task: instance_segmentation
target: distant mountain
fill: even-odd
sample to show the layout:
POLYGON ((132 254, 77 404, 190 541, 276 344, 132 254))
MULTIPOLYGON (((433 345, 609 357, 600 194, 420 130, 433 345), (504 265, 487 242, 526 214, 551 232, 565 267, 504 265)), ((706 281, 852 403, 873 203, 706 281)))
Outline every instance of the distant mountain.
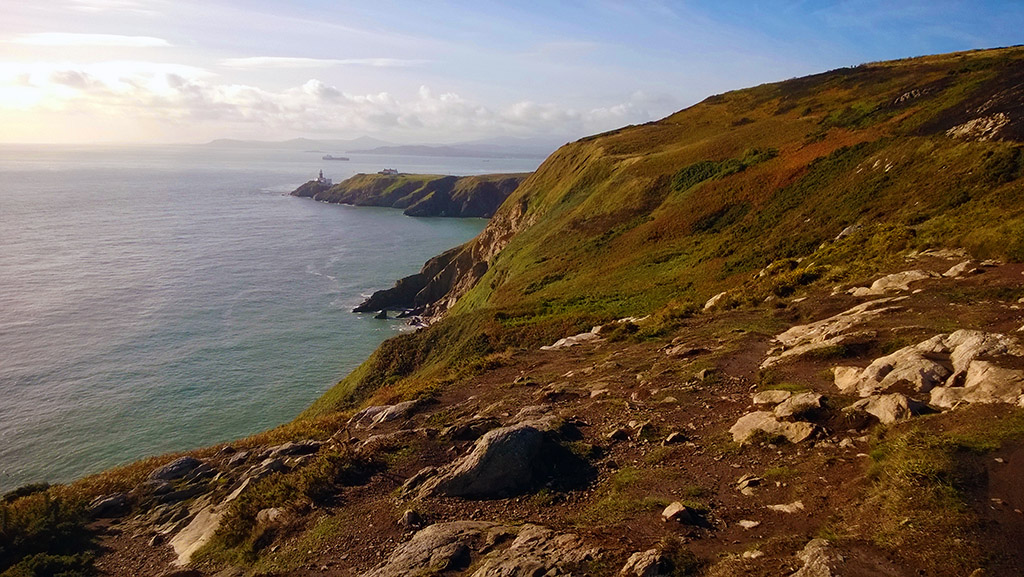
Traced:
POLYGON ((217 139, 200 146, 219 148, 256 149, 320 150, 327 149, 343 149, 353 147, 376 147, 389 145, 389 142, 365 136, 352 139, 318 139, 298 138, 282 141, 271 141, 224 139, 217 139))
POLYGON ((505 158, 546 158, 556 147, 545 149, 540 149, 528 147, 512 147, 495 144, 482 144, 462 143, 454 145, 400 145, 378 146, 374 148, 348 150, 349 153, 414 156, 445 157, 505 158))

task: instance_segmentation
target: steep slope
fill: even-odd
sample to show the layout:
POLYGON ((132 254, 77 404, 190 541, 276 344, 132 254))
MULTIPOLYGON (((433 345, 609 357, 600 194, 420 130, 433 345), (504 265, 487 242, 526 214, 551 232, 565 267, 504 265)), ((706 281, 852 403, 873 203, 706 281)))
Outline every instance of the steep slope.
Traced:
MULTIPOLYGON (((584 139, 560 148, 506 200, 487 227, 422 288, 416 298, 435 320, 448 310, 445 326, 408 340, 418 352, 394 374, 394 362, 367 372, 399 378, 422 366, 441 366, 527 340, 532 343, 614 317, 648 314, 668 305, 690 306, 730 287, 750 303, 814 280, 839 281, 870 273, 904 249, 960 245, 979 257, 1024 258, 1024 206, 1021 202, 1024 128, 1024 48, 1009 48, 871 64, 719 95, 662 120, 584 139)), ((379 385, 360 370, 327 395, 314 411, 331 406, 353 391, 379 385)))
POLYGON ((293 191, 293 195, 331 203, 400 208, 409 216, 490 217, 527 175, 523 174, 502 174, 459 177, 453 176, 405 174, 392 175, 370 174, 359 174, 329 188, 315 186, 314 180, 293 191))

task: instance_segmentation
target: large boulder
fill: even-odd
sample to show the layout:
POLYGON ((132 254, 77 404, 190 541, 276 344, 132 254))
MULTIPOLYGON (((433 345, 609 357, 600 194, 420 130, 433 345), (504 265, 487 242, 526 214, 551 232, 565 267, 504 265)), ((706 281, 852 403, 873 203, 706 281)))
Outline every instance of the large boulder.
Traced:
POLYGON ((544 443, 544 433, 532 423, 523 423, 491 430, 477 440, 471 453, 447 467, 436 477, 426 482, 420 491, 420 497, 438 496, 489 497, 515 493, 528 487, 533 483, 538 456, 544 443))
POLYGON ((362 577, 404 577, 410 575, 429 575, 452 569, 461 568, 469 565, 471 558, 471 550, 478 548, 488 535, 503 534, 507 531, 502 526, 492 523, 468 521, 458 521, 431 525, 419 531, 408 541, 400 545, 394 550, 386 561, 374 569, 363 574, 362 577))
POLYGON ((560 574, 573 574, 565 568, 579 563, 597 558, 598 550, 586 546, 575 534, 565 533, 557 533, 544 527, 527 524, 520 529, 515 539, 506 549, 488 554, 471 577, 503 577, 560 574))
POLYGON ((845 411, 849 412, 862 411, 871 415, 878 419, 881 423, 888 424, 908 419, 920 413, 923 406, 902 394, 894 393, 893 394, 873 395, 863 399, 846 408, 845 411))
POLYGON ((822 395, 811 392, 803 392, 789 397, 776 406, 773 411, 774 415, 779 419, 789 419, 810 413, 822 409, 822 395))
POLYGON ((769 435, 779 435, 785 437, 790 443, 798 443, 811 437, 818 430, 815 425, 805 422, 787 422, 779 421, 773 412, 765 411, 757 411, 743 416, 728 430, 733 436, 734 442, 741 443, 746 442, 753 435, 759 431, 769 435))
POLYGON ((1007 403, 1024 405, 1024 371, 1003 368, 987 361, 976 360, 971 362, 966 372, 963 386, 938 387, 932 390, 930 400, 931 404, 937 407, 949 409, 960 403, 1007 403))

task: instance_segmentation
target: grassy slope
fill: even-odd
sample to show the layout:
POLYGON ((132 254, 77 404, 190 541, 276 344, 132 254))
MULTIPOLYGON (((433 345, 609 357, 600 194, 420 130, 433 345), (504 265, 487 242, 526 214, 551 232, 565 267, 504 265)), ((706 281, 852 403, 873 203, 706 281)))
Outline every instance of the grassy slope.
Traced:
MULTIPOLYGON (((868 274, 907 248, 962 245, 979 257, 1024 258, 1024 208, 1021 175, 1020 125, 1011 124, 1003 133, 1011 142, 950 138, 946 129, 1003 109, 1016 114, 1020 94, 1005 91, 1024 80, 1024 48, 936 56, 860 66, 719 95, 662 120, 587 138, 561 148, 515 191, 498 212, 490 227, 500 227, 511 212, 526 209, 516 233, 472 290, 465 294, 444 320, 429 329, 385 344, 369 361, 307 411, 307 416, 349 404, 384 386, 379 398, 405 397, 438 382, 446 373, 511 346, 530 346, 610 318, 650 313, 674 304, 700 303, 720 290, 737 289, 735 301, 759 299, 820 278, 834 282, 868 274), (773 263, 782 274, 751 280, 761 269, 773 263), (861 228, 840 242, 830 242, 850 224, 861 228)), ((466 250, 481 252, 486 233, 466 250)))

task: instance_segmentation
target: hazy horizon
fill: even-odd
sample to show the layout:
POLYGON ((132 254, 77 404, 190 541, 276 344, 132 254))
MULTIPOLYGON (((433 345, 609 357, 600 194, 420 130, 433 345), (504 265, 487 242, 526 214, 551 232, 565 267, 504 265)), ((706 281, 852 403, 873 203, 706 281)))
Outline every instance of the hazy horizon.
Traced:
POLYGON ((45 4, 17 3, 6 7, 0 37, 0 140, 8 144, 200 144, 219 139, 281 141, 295 138, 346 139, 368 136, 396 144, 451 143, 498 137, 530 137, 566 141, 632 124, 659 119, 716 93, 866 62, 1019 44, 1024 21, 1024 6, 1013 2, 904 2, 895 6, 879 0, 740 2, 575 2, 538 6, 492 2, 432 4, 401 2, 381 5, 313 0, 289 4, 216 0, 207 2, 156 0, 59 0, 45 4))

